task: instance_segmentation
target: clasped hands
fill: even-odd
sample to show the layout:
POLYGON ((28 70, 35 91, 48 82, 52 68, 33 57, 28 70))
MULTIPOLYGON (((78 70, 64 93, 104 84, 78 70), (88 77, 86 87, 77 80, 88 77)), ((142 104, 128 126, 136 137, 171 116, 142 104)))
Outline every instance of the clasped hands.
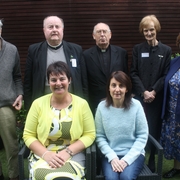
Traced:
POLYGON ((50 151, 47 151, 49 152, 45 154, 43 158, 49 165, 51 168, 58 168, 62 167, 65 163, 70 157, 70 155, 64 150, 59 151, 58 153, 50 151))
POLYGON ((127 166, 128 165, 123 159, 115 158, 112 160, 111 161, 111 165, 114 172, 123 172, 123 171, 127 166))
POLYGON ((156 93, 153 89, 152 91, 145 91, 143 95, 144 95, 144 97, 143 101, 146 103, 151 103, 155 98, 156 93))

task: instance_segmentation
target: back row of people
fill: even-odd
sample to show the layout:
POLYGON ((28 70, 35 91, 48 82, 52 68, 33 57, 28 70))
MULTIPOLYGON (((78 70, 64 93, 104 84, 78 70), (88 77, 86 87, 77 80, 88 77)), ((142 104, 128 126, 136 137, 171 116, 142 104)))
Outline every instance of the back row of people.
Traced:
MULTIPOLYGON (((25 108, 28 110, 35 99, 46 94, 50 93, 49 82, 49 78, 46 74, 47 66, 60 60, 66 63, 70 70, 72 77, 69 83, 69 91, 72 93, 82 97, 87 100, 94 115, 95 115, 95 110, 102 99, 106 97, 106 87, 108 79, 113 72, 118 71, 122 71, 131 76, 134 97, 140 100, 147 118, 149 129, 149 133, 157 139, 160 137, 161 123, 161 111, 163 100, 163 92, 164 80, 169 69, 171 57, 171 48, 157 40, 157 34, 161 29, 160 23, 154 15, 150 15, 143 18, 140 23, 139 30, 144 36, 146 40, 145 42, 135 46, 133 50, 133 58, 131 66, 130 73, 128 73, 128 59, 126 50, 118 46, 110 45, 110 41, 112 34, 109 26, 104 23, 99 23, 93 27, 93 37, 96 42, 96 46, 82 52, 82 48, 76 44, 67 42, 63 40, 63 36, 64 24, 62 19, 56 16, 50 16, 44 19, 43 25, 43 29, 46 41, 31 45, 28 50, 28 54, 25 71, 24 82, 24 96, 25 108)), ((7 158, 9 159, 15 158, 14 162, 9 161, 9 177, 16 180, 18 175, 16 170, 17 166, 17 148, 14 147, 10 149, 10 145, 6 145, 7 158), (10 166, 12 166, 12 171, 10 170, 10 166)), ((16 92, 15 88, 11 88, 18 98, 14 102, 15 107, 21 108, 22 98, 22 87, 20 87, 20 91, 16 92)), ((151 170, 155 171, 155 150, 151 148, 151 152, 148 164, 151 170)), ((11 69, 18 73, 20 71, 19 60, 19 56, 16 61, 14 60, 18 67, 15 71, 13 66, 11 69)), ((12 132, 9 134, 10 142, 14 141, 14 137, 15 127, 12 132)), ((8 78, 12 78, 17 77, 19 83, 21 84, 21 76, 16 76, 15 74, 11 74, 8 78)), ((14 103, 9 100, 9 102, 1 106, 3 107, 9 106, 14 103)), ((2 54, 5 41, 1 38, 2 54)), ((72 154, 72 150, 66 149, 66 150, 70 156, 72 154)), ((0 96, 6 98, 3 91, 0 96)), ((1 132, 1 136, 4 142, 6 141, 3 137, 1 132)), ((16 57, 19 54, 16 50, 16 57)), ((41 156, 45 156, 46 152, 41 156)), ((7 131, 6 127, 3 128, 7 131)))

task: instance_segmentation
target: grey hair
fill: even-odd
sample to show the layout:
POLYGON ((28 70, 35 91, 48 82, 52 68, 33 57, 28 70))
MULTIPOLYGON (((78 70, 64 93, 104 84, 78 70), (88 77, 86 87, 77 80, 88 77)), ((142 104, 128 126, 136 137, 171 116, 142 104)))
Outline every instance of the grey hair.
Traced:
POLYGON ((64 23, 63 19, 57 16, 48 16, 44 18, 43 23, 43 28, 45 23, 45 22, 47 18, 52 17, 56 17, 60 19, 62 23, 64 29, 64 23))
POLYGON ((96 24, 93 29, 93 33, 95 33, 95 29, 97 25, 101 24, 105 24, 108 28, 111 33, 111 30, 108 24, 101 22, 100 22, 96 24))
POLYGON ((2 28, 3 24, 1 18, 0 21, 0 28, 2 28))

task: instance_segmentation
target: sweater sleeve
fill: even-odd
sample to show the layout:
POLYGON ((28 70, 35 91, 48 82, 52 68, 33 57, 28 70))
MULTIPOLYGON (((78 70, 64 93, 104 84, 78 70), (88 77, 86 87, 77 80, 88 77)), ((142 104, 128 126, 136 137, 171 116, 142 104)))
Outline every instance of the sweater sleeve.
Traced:
POLYGON ((23 138, 25 143, 27 147, 29 147, 31 143, 37 140, 38 140, 38 134, 37 130, 38 122, 39 112, 40 110, 38 106, 37 105, 37 101, 34 101, 29 111, 27 116, 24 130, 23 134, 23 138))
POLYGON ((96 134, 96 142, 98 147, 105 156, 106 157, 108 158, 108 162, 109 162, 113 159, 117 157, 117 155, 111 147, 110 147, 108 142, 107 139, 103 126, 103 122, 101 121, 103 121, 102 116, 102 111, 100 110, 100 106, 98 106, 95 117, 96 134))
POLYGON ((135 141, 133 145, 129 151, 122 159, 126 161, 128 164, 129 165, 133 163, 139 156, 143 151, 147 142, 148 136, 148 127, 147 122, 144 111, 140 103, 138 103, 139 105, 138 112, 137 110, 135 133, 135 141))
MULTIPOLYGON (((81 123, 82 121, 82 134, 79 139, 79 140, 83 142, 83 143, 86 148, 88 147, 94 142, 95 138, 95 126, 94 119, 92 113, 88 104, 84 99, 83 102, 80 108, 79 109, 80 116, 82 120, 81 123)), ((76 133, 80 133, 81 130, 80 126, 76 126, 76 133), (79 130, 77 129, 80 128, 79 130)), ((75 135, 77 137, 80 135, 77 135, 79 134, 75 135)), ((77 122, 75 123, 79 123, 81 122, 77 122)), ((75 133, 74 131, 73 134, 75 133)))
POLYGON ((16 48, 15 61, 15 66, 13 70, 13 76, 16 88, 16 90, 17 96, 22 95, 23 95, 23 89, 21 75, 20 60, 19 54, 17 49, 16 48))

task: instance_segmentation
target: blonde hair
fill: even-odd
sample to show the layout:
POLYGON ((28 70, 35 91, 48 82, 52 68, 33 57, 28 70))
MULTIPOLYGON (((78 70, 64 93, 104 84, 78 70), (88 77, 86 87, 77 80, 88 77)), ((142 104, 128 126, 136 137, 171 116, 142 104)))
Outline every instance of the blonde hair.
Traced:
POLYGON ((148 15, 144 17, 141 21, 139 25, 139 32, 143 34, 143 29, 146 27, 152 22, 154 23, 154 26, 156 30, 156 32, 160 32, 161 28, 160 22, 159 21, 156 17, 155 15, 148 15))

